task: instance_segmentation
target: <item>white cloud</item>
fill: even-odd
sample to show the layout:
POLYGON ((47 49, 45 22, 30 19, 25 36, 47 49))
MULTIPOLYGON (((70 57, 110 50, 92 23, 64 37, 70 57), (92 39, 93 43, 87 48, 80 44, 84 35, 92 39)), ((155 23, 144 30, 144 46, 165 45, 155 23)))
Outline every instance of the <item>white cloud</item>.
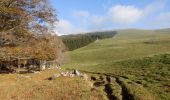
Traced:
MULTIPOLYGON (((62 19, 60 21, 57 25, 57 31, 60 35, 63 34, 78 33, 88 31, 98 30, 107 29, 113 27, 121 27, 119 28, 129 27, 137 25, 141 25, 136 23, 140 22, 138 23, 144 23, 141 21, 146 20, 148 20, 146 23, 146 24, 151 23, 152 19, 149 21, 150 20, 146 19, 147 17, 152 16, 156 17, 155 14, 160 11, 164 8, 166 4, 166 0, 161 0, 163 1, 157 1, 147 5, 143 8, 139 8, 134 5, 115 5, 110 7, 103 5, 103 6, 106 11, 106 12, 103 13, 103 15, 97 15, 94 13, 90 13, 90 11, 76 10, 72 12, 73 17, 75 17, 77 21, 79 26, 76 26, 68 20, 62 19)), ((158 16, 155 22, 157 22, 157 27, 160 22, 161 24, 162 25, 166 25, 164 26, 170 25, 170 19, 169 21, 170 16, 170 12, 168 13, 163 13, 158 16)))
POLYGON ((75 17, 88 17, 89 16, 89 12, 87 11, 74 11, 73 14, 75 17))
POLYGON ((142 18, 143 11, 133 6, 115 5, 117 6, 114 6, 110 8, 108 14, 109 12, 109 16, 114 23, 116 22, 117 23, 124 23, 128 24, 129 23, 133 23, 139 20, 141 19, 139 18, 142 18))
POLYGON ((111 7, 108 12, 108 16, 113 23, 124 24, 132 24, 137 22, 143 19, 156 12, 160 11, 164 8, 165 8, 167 1, 167 0, 158 0, 152 3, 147 5, 146 7, 142 8, 138 8, 133 5, 116 5, 111 7))
POLYGON ((55 32, 57 35, 61 35, 72 34, 81 32, 85 32, 85 29, 79 28, 78 28, 72 24, 72 23, 67 20, 63 19, 62 19, 57 23, 56 24, 56 28, 55 32))
POLYGON ((101 25, 105 26, 108 23, 123 25, 135 24, 135 23, 139 22, 144 19, 148 17, 150 15, 158 11, 163 9, 164 8, 166 4, 166 0, 161 0, 163 1, 157 1, 152 3, 148 5, 142 9, 143 8, 138 8, 133 5, 115 5, 109 8, 105 15, 103 16, 92 17, 92 15, 89 16, 91 16, 90 23, 91 21, 91 25, 98 25, 103 26, 101 25))
POLYGON ((99 16, 93 15, 91 14, 89 17, 89 21, 86 22, 90 22, 89 24, 91 28, 94 28, 99 30, 109 27, 107 26, 111 27, 108 25, 119 24, 123 25, 126 24, 132 24, 140 20, 143 16, 143 10, 141 10, 133 6, 127 5, 129 6, 123 5, 117 5, 113 6, 107 10, 107 11, 103 16, 99 16))
POLYGON ((65 34, 69 34, 73 31, 73 27, 74 27, 69 21, 62 19, 56 24, 56 31, 59 35, 63 34, 61 35, 65 34))

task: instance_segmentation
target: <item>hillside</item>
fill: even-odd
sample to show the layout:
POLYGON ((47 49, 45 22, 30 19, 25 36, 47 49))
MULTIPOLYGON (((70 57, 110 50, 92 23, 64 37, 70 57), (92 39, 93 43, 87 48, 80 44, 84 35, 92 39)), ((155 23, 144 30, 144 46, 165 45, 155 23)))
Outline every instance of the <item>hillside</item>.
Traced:
MULTIPOLYGON (((155 100, 155 97, 159 100, 158 98, 168 100, 170 99, 170 93, 169 89, 170 75, 169 55, 170 51, 170 31, 160 30, 117 30, 117 34, 113 38, 100 40, 84 47, 67 53, 70 57, 70 61, 63 67, 69 69, 78 69, 92 74, 93 75, 97 75, 96 77, 103 75, 111 76, 116 79, 116 80, 123 90, 125 89, 127 93, 126 94, 132 95, 132 98, 139 98, 136 100, 143 100, 143 95, 150 95, 151 97, 149 100, 155 100), (149 93, 145 92, 149 90, 149 93)), ((113 81, 112 85, 115 86, 115 84, 113 81)), ((144 99, 148 99, 147 97, 144 99)))
POLYGON ((71 51, 85 46, 99 39, 111 38, 112 37, 116 34, 116 31, 101 31, 97 32, 91 32, 82 34, 66 35, 61 36, 61 38, 65 44, 68 49, 69 50, 71 51))
POLYGON ((157 34, 157 36, 161 34, 169 34, 170 30, 170 29, 166 29, 152 30, 133 29, 126 29, 122 30, 115 30, 105 31, 91 32, 80 34, 76 34, 66 35, 60 36, 63 41, 68 49, 69 50, 71 51, 85 46, 93 42, 98 39, 112 38, 113 37, 118 33, 120 33, 116 36, 123 38, 130 39, 134 38, 135 39, 141 39, 145 37, 146 38, 150 38, 152 40, 151 36, 152 37, 156 35, 153 34, 157 34))
POLYGON ((66 52, 67 57, 67 61, 61 68, 55 69, 48 69, 42 72, 19 74, 1 74, 0 79, 0 99, 5 100, 11 100, 9 99, 18 100, 26 99, 47 100, 51 99, 58 100, 169 100, 170 98, 170 45, 170 31, 158 30, 117 30, 115 37, 109 38, 101 39, 83 47, 75 50, 66 52), (86 80, 84 77, 74 76, 75 77, 68 76, 64 76, 57 77, 52 80, 48 79, 57 74, 66 72, 74 70, 72 69, 76 69, 88 76, 86 80))

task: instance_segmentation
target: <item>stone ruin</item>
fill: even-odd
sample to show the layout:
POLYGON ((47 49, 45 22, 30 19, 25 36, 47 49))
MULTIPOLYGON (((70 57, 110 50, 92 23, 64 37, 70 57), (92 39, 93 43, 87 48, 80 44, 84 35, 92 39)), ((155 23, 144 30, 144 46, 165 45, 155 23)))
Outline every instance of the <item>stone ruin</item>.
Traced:
POLYGON ((79 72, 78 70, 74 70, 72 71, 68 71, 62 72, 55 74, 48 78, 48 80, 54 80, 59 77, 73 77, 77 76, 78 77, 83 77, 86 81, 88 78, 87 74, 79 72))
POLYGON ((25 70, 29 72, 36 71, 42 71, 51 67, 52 66, 56 66, 54 67, 59 68, 60 66, 60 64, 56 61, 45 61, 32 58, 22 58, 10 57, 7 59, 0 59, 0 73, 7 73, 20 72, 21 70, 25 70))

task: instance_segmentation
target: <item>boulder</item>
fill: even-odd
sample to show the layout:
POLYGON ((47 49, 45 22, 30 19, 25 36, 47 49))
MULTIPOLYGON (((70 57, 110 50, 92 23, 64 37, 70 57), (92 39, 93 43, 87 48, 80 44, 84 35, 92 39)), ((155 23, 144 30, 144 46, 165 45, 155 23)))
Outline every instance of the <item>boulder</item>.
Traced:
POLYGON ((81 74, 78 70, 74 70, 73 73, 74 74, 77 76, 81 76, 81 74))
POLYGON ((60 72, 61 76, 67 76, 65 72, 61 72, 61 74, 60 72))
POLYGON ((46 69, 46 66, 45 65, 41 65, 40 68, 41 72, 42 71, 46 69))
POLYGON ((54 80, 62 75, 59 74, 55 74, 49 78, 47 79, 50 80, 54 80))
POLYGON ((75 71, 69 71, 63 72, 56 74, 55 74, 49 78, 48 79, 48 80, 52 80, 56 79, 56 78, 61 76, 68 77, 72 77, 76 76, 84 78, 84 80, 88 80, 88 78, 87 74, 80 73, 78 70, 73 70, 75 71))
POLYGON ((73 73, 69 74, 70 77, 74 77, 75 75, 76 74, 71 74, 73 73))

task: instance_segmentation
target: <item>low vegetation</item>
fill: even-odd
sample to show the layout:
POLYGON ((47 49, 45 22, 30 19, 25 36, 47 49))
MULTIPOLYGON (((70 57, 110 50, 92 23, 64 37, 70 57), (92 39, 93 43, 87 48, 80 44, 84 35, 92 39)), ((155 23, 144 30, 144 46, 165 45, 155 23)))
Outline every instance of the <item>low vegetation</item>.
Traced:
POLYGON ((62 66, 63 70, 56 69, 52 69, 46 70, 40 73, 14 74, 1 74, 0 79, 2 81, 0 84, 1 90, 0 94, 0 98, 9 99, 59 99, 80 100, 78 99, 89 100, 114 100, 112 99, 119 100, 169 100, 170 88, 169 89, 170 75, 170 56, 169 49, 170 51, 169 37, 170 39, 169 33, 154 32, 154 38, 152 32, 139 31, 139 33, 135 35, 136 30, 132 30, 130 34, 128 29, 125 36, 125 30, 119 32, 112 38, 99 40, 88 45, 82 48, 72 51, 67 52, 67 54, 70 58, 66 64, 62 66), (70 70, 73 69, 77 69, 83 73, 87 73, 88 77, 87 81, 80 77, 66 77, 60 76, 53 80, 48 79, 53 75, 59 73, 64 70, 70 70))
MULTIPOLYGON (((133 30, 120 30, 112 39, 108 39, 100 40, 96 42, 82 48, 66 53, 70 56, 70 60, 67 65, 62 66, 67 69, 78 69, 85 72, 94 74, 98 76, 102 75, 112 77, 117 79, 120 81, 116 81, 124 92, 125 89, 127 91, 126 95, 131 97, 135 100, 148 100, 149 97, 152 100, 158 99, 170 100, 169 94, 170 70, 169 60, 170 54, 170 46, 169 42, 170 36, 169 31, 165 31, 159 30, 161 31, 133 30), (143 98, 145 94, 146 98, 143 98)), ((114 87, 113 83, 110 87, 114 87)), ((117 88, 116 91, 120 91, 117 88)), ((124 98, 125 96, 121 96, 124 98)))
POLYGON ((96 91, 91 91, 91 87, 88 85, 88 81, 83 80, 82 78, 76 77, 72 78, 68 77, 59 77, 56 79, 51 81, 47 79, 50 77, 54 74, 58 73, 63 70, 56 70, 52 69, 54 70, 47 70, 40 73, 34 74, 35 73, 29 74, 1 74, 0 77, 0 82, 1 80, 0 87, 0 99, 3 100, 11 100, 9 99, 16 100, 30 99, 33 100, 58 100, 90 100, 103 100, 104 97, 103 96, 100 92, 96 91))
POLYGON ((58 36, 53 34, 55 29, 55 25, 57 21, 55 11, 49 4, 49 0, 1 0, 0 3, 0 75, 0 99, 9 100, 35 99, 38 100, 110 100, 170 100, 170 29, 152 30, 139 30, 135 29, 110 31, 96 32, 75 35, 61 36, 62 40, 58 36), (60 69, 59 67, 64 61, 64 53, 67 47, 69 51, 65 53, 69 57, 64 65, 60 69), (24 69, 27 71, 19 70, 24 73, 11 73, 14 72, 18 72, 18 69, 24 69), (5 73, 1 73, 4 71, 10 72, 9 74, 5 73), (77 75, 72 73, 72 68, 77 75), (42 71, 45 67, 47 70, 42 71))

